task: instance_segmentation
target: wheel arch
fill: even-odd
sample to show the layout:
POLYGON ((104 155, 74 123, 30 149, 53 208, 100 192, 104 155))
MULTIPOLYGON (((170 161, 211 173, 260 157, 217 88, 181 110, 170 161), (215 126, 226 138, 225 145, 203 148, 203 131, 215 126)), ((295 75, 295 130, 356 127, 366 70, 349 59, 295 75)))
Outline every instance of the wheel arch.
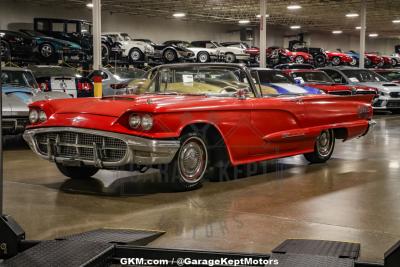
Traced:
POLYGON ((229 161, 233 163, 231 152, 229 147, 224 136, 218 126, 211 122, 207 121, 194 121, 188 123, 181 128, 179 132, 179 137, 187 133, 194 132, 200 132, 204 133, 208 144, 215 147, 225 148, 218 153, 222 153, 225 155, 217 154, 217 155, 225 158, 221 158, 229 161))

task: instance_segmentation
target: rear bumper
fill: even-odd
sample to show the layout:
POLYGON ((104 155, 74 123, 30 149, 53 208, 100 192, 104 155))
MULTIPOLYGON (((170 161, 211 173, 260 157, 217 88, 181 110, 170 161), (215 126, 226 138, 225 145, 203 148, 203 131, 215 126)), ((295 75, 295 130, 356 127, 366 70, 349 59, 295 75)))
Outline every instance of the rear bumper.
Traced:
POLYGON ((72 164, 89 166, 93 166, 104 169, 121 167, 133 165, 143 166, 147 166, 170 163, 174 157, 180 146, 180 142, 176 140, 160 140, 150 139, 134 136, 110 132, 87 129, 70 127, 50 127, 46 128, 29 129, 25 131, 23 137, 29 145, 33 152, 41 157, 50 161, 65 164, 72 164), (77 134, 87 134, 93 136, 110 138, 124 142, 126 146, 120 148, 127 151, 118 161, 111 161, 103 160, 102 156, 108 148, 95 143, 93 145, 81 144, 77 137, 75 142, 64 142, 61 140, 53 142, 48 137, 46 145, 48 153, 44 153, 41 150, 35 137, 37 134, 50 133, 65 133, 65 132, 77 134), (88 150, 93 151, 92 157, 83 159, 79 157, 79 153, 73 157, 69 156, 61 155, 62 147, 74 148, 78 151, 82 148, 88 150))

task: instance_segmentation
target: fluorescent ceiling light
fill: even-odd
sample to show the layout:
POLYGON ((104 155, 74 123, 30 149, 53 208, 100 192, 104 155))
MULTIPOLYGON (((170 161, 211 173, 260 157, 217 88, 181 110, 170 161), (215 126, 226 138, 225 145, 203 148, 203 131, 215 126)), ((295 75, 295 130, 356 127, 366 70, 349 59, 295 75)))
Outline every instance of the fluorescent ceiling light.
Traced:
POLYGON ((179 18, 184 17, 187 15, 184 13, 175 13, 174 12, 173 17, 179 18))
POLYGON ((369 37, 377 37, 380 36, 376 33, 371 33, 370 32, 369 37))
POLYGON ((298 25, 293 25, 289 27, 292 29, 299 29, 302 27, 298 25))
POLYGON ((393 20, 392 22, 398 24, 396 23, 400 23, 400 20, 393 20))
POLYGON ((239 20, 238 23, 241 24, 246 24, 250 23, 250 20, 239 20))
POLYGON ((349 13, 345 15, 347 16, 345 17, 354 18, 352 17, 357 17, 360 15, 356 13, 349 13))
MULTIPOLYGON (((258 18, 260 18, 262 16, 259 14, 255 16, 258 18)), ((266 14, 266 18, 270 17, 270 15, 268 14, 266 14)))
POLYGON ((354 28, 357 30, 361 30, 361 26, 358 26, 354 28))
POLYGON ((93 3, 88 3, 85 5, 89 8, 93 8, 93 3))
POLYGON ((287 9, 291 10, 295 10, 303 8, 299 5, 289 5, 288 7, 287 5, 287 9))
POLYGON ((334 34, 340 34, 344 31, 339 30, 335 30, 331 32, 334 34))

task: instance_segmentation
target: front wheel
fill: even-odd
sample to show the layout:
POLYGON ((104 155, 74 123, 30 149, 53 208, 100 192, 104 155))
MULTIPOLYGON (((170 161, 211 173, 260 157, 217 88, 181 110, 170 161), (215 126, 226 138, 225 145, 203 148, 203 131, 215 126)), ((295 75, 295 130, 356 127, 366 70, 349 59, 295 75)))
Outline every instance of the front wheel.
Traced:
POLYGON ((177 59, 177 55, 175 51, 171 49, 167 49, 164 53, 163 56, 164 60, 168 63, 171 63, 176 61, 177 59))
POLYGON ((226 63, 234 63, 236 60, 236 56, 232 53, 226 53, 225 58, 226 63))
POLYGON ((201 184, 205 175, 205 173, 208 167, 208 155, 206 139, 199 133, 196 132, 187 134, 181 137, 181 146, 174 158, 169 164, 162 165, 160 169, 161 177, 163 181, 169 183, 178 191, 186 191, 198 188, 201 184))
POLYGON ((315 64, 316 66, 321 67, 325 66, 327 62, 327 61, 326 57, 323 55, 316 55, 314 58, 315 64))
POLYGON ((132 63, 133 63, 143 60, 144 56, 144 55, 141 50, 137 48, 133 48, 129 53, 129 58, 132 63))
POLYGON ((205 63, 210 61, 210 57, 208 53, 206 52, 199 52, 197 56, 197 61, 201 63, 205 63))
POLYGON ((337 66, 341 64, 341 59, 338 57, 333 57, 331 62, 333 66, 337 66))
POLYGON ((304 57, 302 56, 296 56, 295 59, 295 63, 299 64, 303 64, 305 61, 304 57))
POLYGON ((392 67, 396 67, 398 63, 396 59, 392 58, 391 61, 391 63, 392 67))
POLYGON ((85 166, 77 167, 69 166, 65 166, 60 163, 56 163, 56 165, 59 171, 64 175, 72 179, 82 179, 89 178, 91 177, 97 173, 99 169, 94 167, 85 166))
POLYGON ((335 139, 333 130, 325 130, 320 133, 315 142, 314 148, 314 152, 304 154, 305 157, 309 162, 314 163, 323 163, 330 159, 334 149, 335 143, 335 139))
POLYGON ((46 44, 42 44, 39 48, 40 56, 45 60, 50 60, 54 58, 55 56, 55 51, 54 47, 50 44, 48 43, 44 43, 46 44))

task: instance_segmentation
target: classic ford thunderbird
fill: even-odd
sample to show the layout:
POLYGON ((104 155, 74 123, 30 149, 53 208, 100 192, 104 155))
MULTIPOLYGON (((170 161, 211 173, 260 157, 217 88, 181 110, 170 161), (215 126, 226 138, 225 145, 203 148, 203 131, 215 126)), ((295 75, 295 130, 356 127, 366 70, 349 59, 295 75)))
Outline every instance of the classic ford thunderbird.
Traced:
POLYGON ((191 64, 162 65, 151 70, 146 74, 146 79, 133 83, 130 94, 97 98, 54 100, 36 102, 30 105, 30 125, 23 136, 36 154, 55 163, 62 173, 71 178, 83 178, 92 176, 100 169, 145 170, 150 167, 159 168, 162 178, 180 190, 188 190, 199 186, 207 174, 210 179, 218 179, 213 171, 226 166, 232 166, 302 154, 312 163, 323 163, 331 157, 336 139, 347 140, 365 135, 372 124, 371 96, 335 96, 331 95, 281 94, 262 89, 245 66, 233 64, 191 64))

